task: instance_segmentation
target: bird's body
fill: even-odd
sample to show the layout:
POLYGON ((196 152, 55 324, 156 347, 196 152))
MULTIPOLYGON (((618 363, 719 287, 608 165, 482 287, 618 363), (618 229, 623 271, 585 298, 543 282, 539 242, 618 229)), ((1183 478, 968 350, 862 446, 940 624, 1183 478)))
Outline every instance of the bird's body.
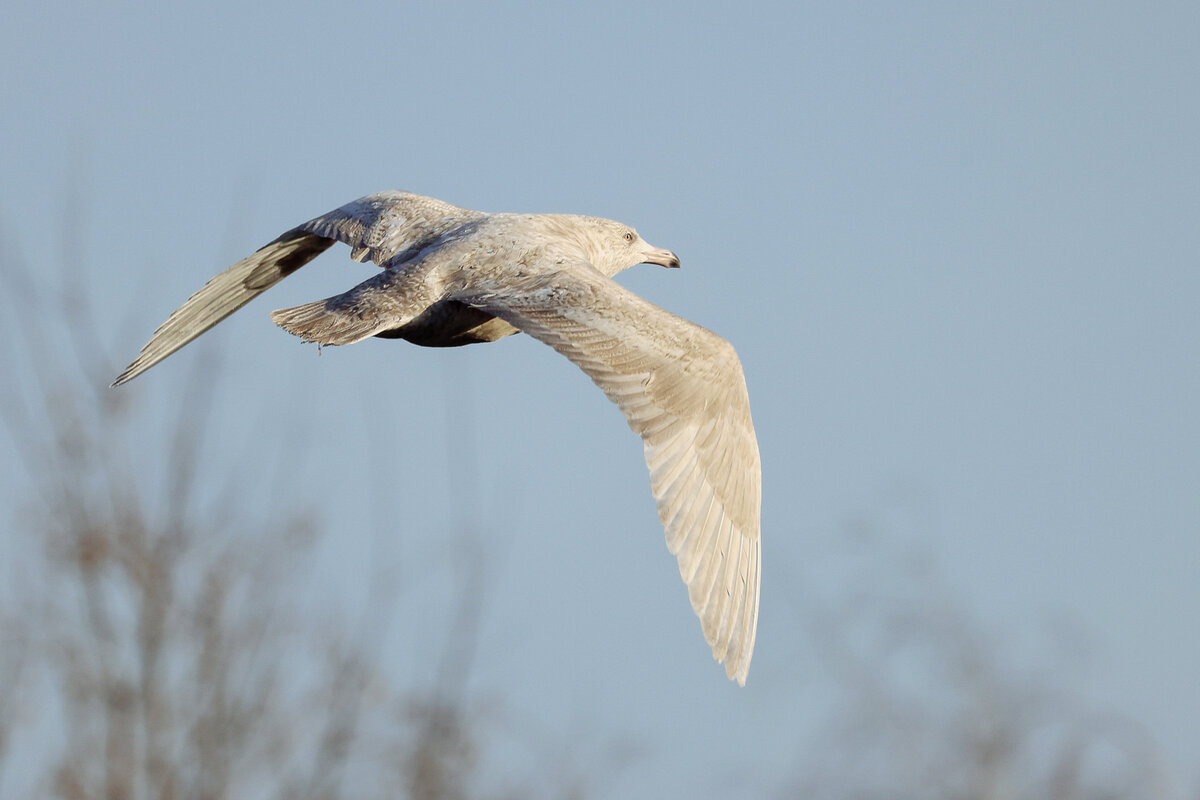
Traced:
POLYGON ((304 339, 324 344, 349 344, 373 336, 404 339, 420 346, 444 347, 491 341, 524 331, 556 349, 583 369, 624 413, 631 428, 642 437, 660 518, 715 657, 725 663, 728 674, 744 684, 754 645, 759 603, 760 462, 740 360, 725 339, 651 304, 610 279, 638 262, 679 266, 672 252, 651 247, 630 227, 602 218, 552 214, 485 214, 406 192, 386 192, 364 197, 291 230, 211 280, 168 319, 114 385, 131 380, 339 241, 350 244, 355 261, 372 260, 384 270, 341 295, 272 313, 275 323, 304 339))

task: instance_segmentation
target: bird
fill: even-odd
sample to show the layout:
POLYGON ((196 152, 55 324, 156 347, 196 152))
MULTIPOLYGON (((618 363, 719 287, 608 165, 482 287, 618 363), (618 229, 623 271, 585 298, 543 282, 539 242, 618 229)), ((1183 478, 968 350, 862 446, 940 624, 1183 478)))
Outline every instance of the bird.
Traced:
POLYGON ((353 261, 371 261, 382 270, 340 295, 272 312, 272 320, 286 331, 318 345, 348 345, 371 337, 398 338, 423 347, 452 347, 493 341, 522 332, 552 347, 578 366, 622 411, 630 428, 641 437, 659 517, 708 645, 729 678, 744 686, 755 646, 761 581, 761 462, 743 369, 734 347, 721 336, 649 302, 613 280, 613 276, 640 263, 678 269, 680 261, 672 251, 653 247, 632 227, 609 219, 569 214, 484 213, 407 191, 371 193, 291 229, 213 278, 167 318, 112 387, 128 382, 187 344, 338 242, 349 244, 353 261))

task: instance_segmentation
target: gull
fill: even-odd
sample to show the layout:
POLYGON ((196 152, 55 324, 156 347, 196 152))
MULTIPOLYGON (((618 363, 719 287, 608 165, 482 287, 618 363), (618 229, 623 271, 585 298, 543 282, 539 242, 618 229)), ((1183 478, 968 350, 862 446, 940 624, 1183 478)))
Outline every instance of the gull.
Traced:
POLYGON ((448 347, 493 341, 521 331, 554 348, 584 371, 622 411, 631 429, 641 437, 659 516, 707 642, 729 677, 744 685, 753 653, 759 612, 761 466, 742 365, 732 345, 720 336, 651 303, 611 280, 617 273, 641 263, 679 268, 675 253, 650 246, 632 227, 603 218, 562 214, 483 213, 412 193, 391 191, 366 196, 291 229, 209 281, 161 325, 133 363, 111 384, 122 385, 156 364, 340 241, 350 246, 352 260, 373 262, 383 270, 343 294, 271 313, 273 321, 290 333, 321 345, 346 345, 371 337, 398 338, 425 347, 448 347))

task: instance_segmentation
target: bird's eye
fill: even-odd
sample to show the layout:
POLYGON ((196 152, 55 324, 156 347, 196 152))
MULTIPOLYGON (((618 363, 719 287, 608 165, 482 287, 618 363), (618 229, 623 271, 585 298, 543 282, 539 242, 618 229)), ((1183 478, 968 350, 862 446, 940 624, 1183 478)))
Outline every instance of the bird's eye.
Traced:
POLYGON ((636 236, 632 231, 627 231, 624 235, 625 240, 632 243, 635 240, 636 236))

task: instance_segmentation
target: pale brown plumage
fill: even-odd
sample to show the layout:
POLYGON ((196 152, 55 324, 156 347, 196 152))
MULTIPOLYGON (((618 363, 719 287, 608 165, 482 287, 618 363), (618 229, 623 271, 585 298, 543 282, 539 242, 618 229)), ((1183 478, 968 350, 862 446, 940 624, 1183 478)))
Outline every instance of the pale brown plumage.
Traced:
POLYGON ((740 684, 745 682, 755 642, 760 590, 760 460, 741 364, 732 346, 719 336, 654 305, 615 283, 610 277, 639 262, 679 266, 673 253, 651 247, 631 228, 610 220, 569 215, 485 214, 401 191, 367 196, 296 227, 214 278, 168 319, 114 385, 137 376, 339 241, 351 245, 354 260, 372 260, 384 270, 342 295, 272 313, 277 324, 304 339, 325 344, 348 344, 373 336, 400 338, 425 346, 453 346, 493 340, 522 331, 553 347, 581 368, 624 413, 631 428, 642 437, 660 519, 714 656, 740 684))

